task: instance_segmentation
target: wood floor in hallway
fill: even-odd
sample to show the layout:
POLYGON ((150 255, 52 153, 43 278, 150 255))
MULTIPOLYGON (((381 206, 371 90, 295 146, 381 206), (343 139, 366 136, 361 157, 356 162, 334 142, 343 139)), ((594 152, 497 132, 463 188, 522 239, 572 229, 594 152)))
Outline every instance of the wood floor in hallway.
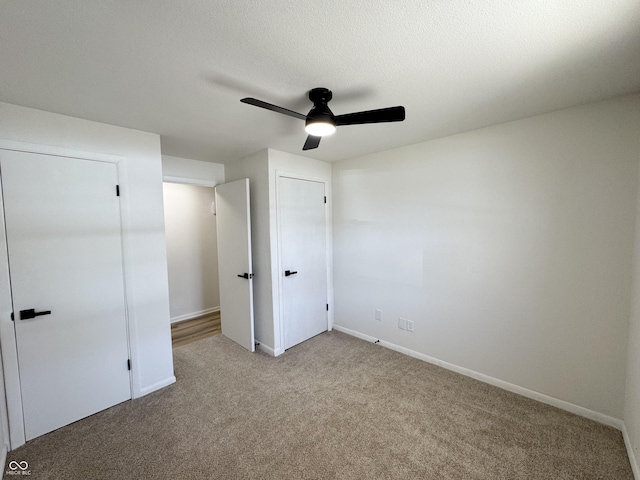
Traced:
POLYGON ((220 312, 218 311, 171 324, 172 347, 174 348, 188 344, 201 339, 216 335, 221 333, 221 321, 220 312))

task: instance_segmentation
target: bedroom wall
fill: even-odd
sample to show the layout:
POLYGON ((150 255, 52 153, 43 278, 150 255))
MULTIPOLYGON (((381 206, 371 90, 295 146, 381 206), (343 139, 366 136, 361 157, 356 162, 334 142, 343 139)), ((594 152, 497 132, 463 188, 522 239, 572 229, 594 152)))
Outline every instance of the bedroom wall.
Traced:
POLYGON ((480 374, 596 412, 615 423, 623 419, 631 291, 632 259, 637 197, 640 118, 640 96, 636 95, 574 108, 340 162, 333 163, 335 325, 480 374), (398 329, 399 316, 414 322, 414 332, 398 329), (382 322, 374 319, 375 308, 382 310, 382 322))
POLYGON ((230 182, 248 177, 250 184, 250 197, 252 252, 253 280, 254 304, 254 320, 255 340, 262 345, 273 349, 274 341, 274 329, 272 287, 270 268, 271 241, 269 217, 270 213, 269 205, 268 160, 268 150, 264 149, 248 157, 229 164, 225 166, 226 181, 230 182))
MULTIPOLYGON (((159 135, 84 120, 4 103, 0 103, 0 139, 25 142, 82 151, 110 154, 124 157, 123 176, 120 180, 123 209, 123 250, 132 361, 133 396, 138 397, 174 382, 169 317, 166 256, 162 199, 162 173, 159 135)), ((3 299, 9 292, 2 292, 3 299)))
POLYGON ((186 183, 215 185, 225 183, 225 165, 218 163, 201 161, 166 155, 162 155, 162 172, 165 180, 178 181, 186 183))

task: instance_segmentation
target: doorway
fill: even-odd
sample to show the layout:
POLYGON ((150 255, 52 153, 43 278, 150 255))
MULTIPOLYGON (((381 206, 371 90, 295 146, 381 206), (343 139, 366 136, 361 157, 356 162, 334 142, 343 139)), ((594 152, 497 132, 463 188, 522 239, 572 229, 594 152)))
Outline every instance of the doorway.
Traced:
POLYGON ((218 272, 217 238, 214 188, 210 185, 164 181, 163 186, 164 209, 171 325, 174 348, 196 340, 220 333, 220 300, 218 272))

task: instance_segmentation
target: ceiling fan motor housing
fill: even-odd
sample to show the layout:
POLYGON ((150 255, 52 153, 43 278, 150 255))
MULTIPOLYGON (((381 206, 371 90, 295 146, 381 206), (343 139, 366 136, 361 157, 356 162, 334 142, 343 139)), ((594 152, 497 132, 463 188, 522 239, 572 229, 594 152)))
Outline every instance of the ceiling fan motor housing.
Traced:
POLYGON ((332 98, 332 93, 330 89, 324 88, 314 88, 309 91, 308 97, 315 105, 320 104, 325 104, 329 102, 332 98))
POLYGON ((332 98, 332 93, 329 89, 323 88, 315 88, 309 91, 309 98, 314 104, 314 106, 307 115, 305 124, 308 125, 311 123, 327 123, 335 126, 336 124, 334 115, 327 104, 332 98))

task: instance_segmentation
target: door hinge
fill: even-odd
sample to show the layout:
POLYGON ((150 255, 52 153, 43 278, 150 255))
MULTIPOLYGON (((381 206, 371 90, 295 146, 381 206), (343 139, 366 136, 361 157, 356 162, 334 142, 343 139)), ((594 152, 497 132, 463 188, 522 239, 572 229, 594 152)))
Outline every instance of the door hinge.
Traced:
POLYGON ((131 359, 129 359, 128 358, 127 363, 128 370, 131 370, 131 359))
POLYGON ((120 196, 120 189, 119 185, 116 185, 116 196, 120 196))
POLYGON ((329 306, 330 305, 326 304, 326 310, 329 311, 329 306))
POLYGON ((11 316, 11 320, 14 321, 14 314, 12 311, 11 316))
POLYGON ((324 201, 325 205, 327 202, 327 198, 328 197, 324 196, 324 201))

